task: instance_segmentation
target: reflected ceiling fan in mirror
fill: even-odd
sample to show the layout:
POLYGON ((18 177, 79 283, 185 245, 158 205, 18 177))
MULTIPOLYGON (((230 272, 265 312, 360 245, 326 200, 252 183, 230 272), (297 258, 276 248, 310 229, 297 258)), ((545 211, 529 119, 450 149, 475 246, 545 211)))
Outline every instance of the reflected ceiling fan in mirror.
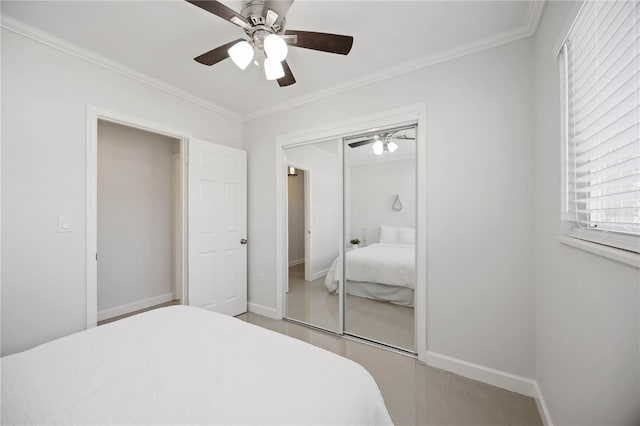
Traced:
POLYGON ((393 153, 398 149, 398 145, 393 140, 414 140, 416 139, 405 135, 397 135, 398 131, 394 132, 384 132, 374 135, 372 138, 360 141, 353 142, 348 144, 351 148, 355 148, 373 143, 372 147, 373 153, 377 155, 381 155, 385 152, 393 153))
POLYGON ((257 56, 262 56, 266 80, 277 80, 280 87, 293 85, 296 81, 286 59, 289 45, 297 47, 344 55, 350 52, 353 42, 353 37, 343 35, 295 30, 285 30, 285 16, 294 0, 245 0, 240 14, 216 0, 201 1, 185 0, 188 2, 203 9, 242 28, 249 39, 240 38, 225 44, 194 58, 199 63, 210 66, 230 57, 239 68, 244 70, 252 61, 259 65, 257 56))

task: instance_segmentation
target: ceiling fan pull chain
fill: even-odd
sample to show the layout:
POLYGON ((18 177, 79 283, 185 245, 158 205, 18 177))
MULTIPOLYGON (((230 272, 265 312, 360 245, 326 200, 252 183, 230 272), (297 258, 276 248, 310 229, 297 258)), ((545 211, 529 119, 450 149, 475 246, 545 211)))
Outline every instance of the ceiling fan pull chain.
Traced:
POLYGON ((399 194, 396 194, 396 196, 394 202, 392 206, 392 209, 397 212, 402 210, 403 206, 399 198, 399 194))

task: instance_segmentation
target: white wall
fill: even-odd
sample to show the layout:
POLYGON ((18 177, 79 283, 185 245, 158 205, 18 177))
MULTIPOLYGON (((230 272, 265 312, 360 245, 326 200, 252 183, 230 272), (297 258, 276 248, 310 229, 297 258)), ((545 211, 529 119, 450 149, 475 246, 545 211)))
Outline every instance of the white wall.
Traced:
MULTIPOLYGON (((310 209, 310 239, 311 265, 305 265, 305 268, 311 268, 312 276, 316 279, 321 274, 325 273, 339 253, 339 247, 341 242, 340 229, 340 222, 342 215, 340 202, 341 196, 341 165, 337 154, 338 141, 333 141, 286 149, 286 161, 299 166, 307 171, 311 180, 310 191, 311 204, 310 209), (320 146, 335 147, 334 152, 318 147, 320 146)), ((251 208, 248 215, 251 216, 251 208)), ((273 164, 270 165, 273 170, 273 164)))
POLYGON ((242 124, 167 93, 6 30, 2 28, 2 198, 2 354, 9 354, 86 328, 85 248, 86 198, 86 105, 91 104, 192 133, 196 137, 236 147, 242 147, 242 124), (56 233, 57 215, 71 215, 72 233, 56 233))
POLYGON ((416 198, 416 173, 415 160, 399 160, 375 163, 352 165, 350 169, 350 202, 351 230, 348 239, 357 238, 363 241, 363 228, 366 235, 366 244, 379 242, 380 225, 415 228, 416 198), (397 194, 403 206, 401 211, 394 211, 392 207, 397 194))
POLYGON ((536 278, 537 378, 553 422, 558 425, 572 424, 589 425, 639 424, 640 420, 640 270, 562 244, 557 240, 560 233, 561 190, 560 159, 561 148, 560 133, 560 85, 558 63, 553 51, 575 4, 568 2, 548 2, 535 39, 535 83, 536 105, 535 172, 535 230, 536 278))
POLYGON ((97 199, 98 217, 97 238, 99 258, 98 267, 98 313, 124 306, 159 298, 175 292, 175 246, 174 242, 175 206, 178 200, 174 193, 174 153, 179 152, 179 141, 168 137, 107 122, 100 121, 98 127, 98 190, 97 199))
POLYGON ((419 260, 428 263, 428 349, 435 352, 528 377, 535 377, 535 351, 532 223, 533 219, 532 189, 533 80, 532 39, 525 39, 341 93, 248 122, 245 126, 245 143, 251 165, 249 172, 249 233, 253 241, 249 249, 249 298, 252 303, 272 308, 276 307, 275 258, 275 172, 273 162, 262 159, 275 157, 275 140, 277 136, 373 113, 423 102, 427 102, 428 184, 428 258, 419 260))
POLYGON ((305 199, 304 186, 305 172, 301 169, 297 171, 297 176, 288 176, 288 246, 289 262, 295 262, 304 261, 305 253, 305 199))

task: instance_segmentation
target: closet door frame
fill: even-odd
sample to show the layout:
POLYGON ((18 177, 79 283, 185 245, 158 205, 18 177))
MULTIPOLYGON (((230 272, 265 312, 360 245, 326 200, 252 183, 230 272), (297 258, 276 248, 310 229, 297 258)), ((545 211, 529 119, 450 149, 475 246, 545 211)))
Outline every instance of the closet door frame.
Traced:
POLYGON ((86 329, 97 326, 97 264, 98 260, 97 245, 97 163, 98 121, 100 120, 169 137, 178 140, 180 146, 179 177, 180 183, 179 206, 179 216, 177 222, 177 236, 176 246, 178 254, 176 264, 179 270, 178 276, 179 280, 176 284, 176 291, 183 305, 187 303, 187 224, 187 167, 189 133, 123 113, 88 104, 86 110, 87 140, 86 147, 86 278, 86 329))
MULTIPOLYGON (((415 296, 416 322, 415 333, 416 349, 418 360, 426 363, 427 353, 427 200, 427 108, 425 102, 406 107, 358 117, 298 132, 277 136, 275 149, 276 209, 275 221, 276 239, 276 318, 281 319, 285 318, 286 302, 286 285, 288 262, 286 242, 287 238, 287 194, 285 169, 286 165, 285 149, 318 141, 334 138, 338 139, 381 128, 412 124, 417 124, 416 149, 416 190, 417 194, 416 205, 416 283, 415 296)), ((344 333, 342 321, 340 321, 340 334, 344 333)))

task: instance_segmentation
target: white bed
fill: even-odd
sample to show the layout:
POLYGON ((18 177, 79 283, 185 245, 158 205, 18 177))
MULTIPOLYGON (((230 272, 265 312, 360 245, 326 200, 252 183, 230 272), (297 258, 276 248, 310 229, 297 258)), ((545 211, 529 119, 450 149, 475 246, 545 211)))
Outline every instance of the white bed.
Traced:
MULTIPOLYGON (((413 306, 414 302, 415 280, 415 246, 411 244, 393 243, 376 243, 368 246, 347 251, 345 256, 347 289, 348 294, 382 300, 406 306, 413 306)), ((337 291, 342 274, 342 263, 336 257, 325 279, 325 285, 330 292, 337 291)))
POLYGON ((1 424, 341 424, 392 424, 377 386, 367 371, 357 363, 303 342, 232 318, 196 308, 176 306, 152 311, 62 338, 24 352, 2 358, 1 424))

